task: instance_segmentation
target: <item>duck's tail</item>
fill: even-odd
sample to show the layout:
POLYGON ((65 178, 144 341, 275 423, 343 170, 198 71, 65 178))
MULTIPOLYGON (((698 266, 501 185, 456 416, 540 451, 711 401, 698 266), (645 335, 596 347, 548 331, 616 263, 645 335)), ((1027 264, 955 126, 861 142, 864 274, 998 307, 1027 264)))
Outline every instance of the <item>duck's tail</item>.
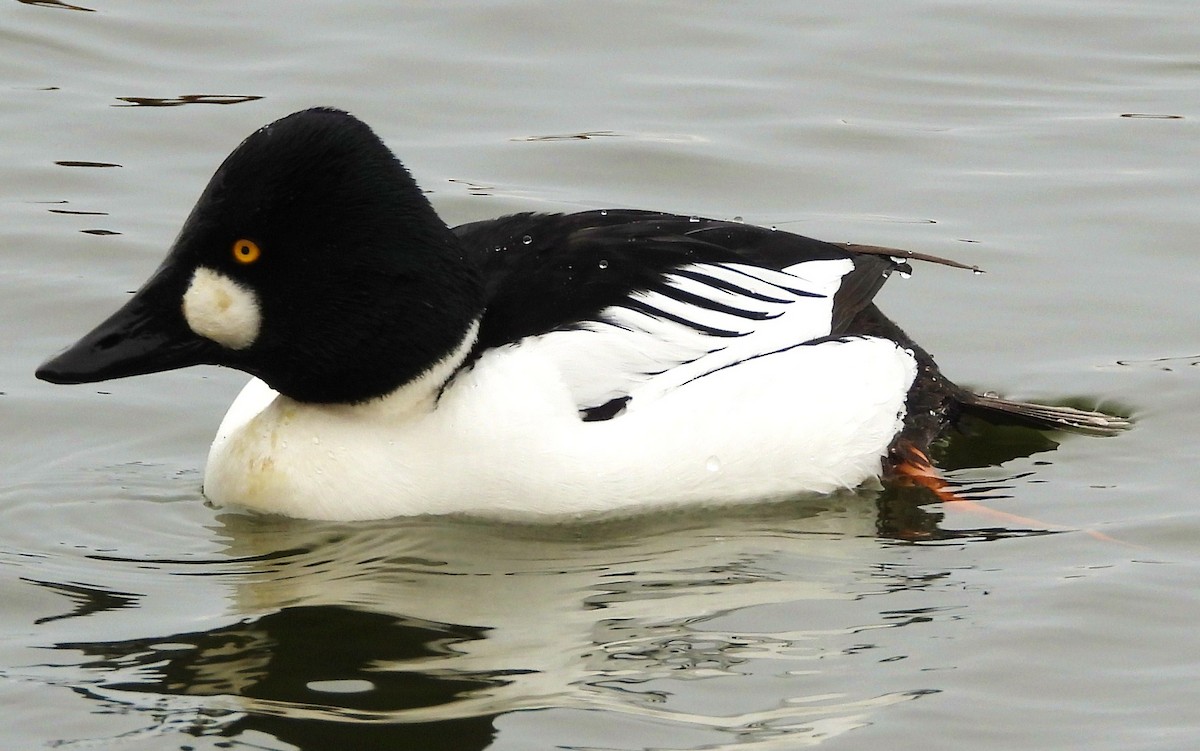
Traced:
POLYGON ((1131 427, 1132 423, 1128 418, 1065 406, 1046 405, 1005 399, 990 395, 965 392, 958 396, 964 412, 980 417, 990 422, 1023 424, 1040 429, 1063 430, 1101 436, 1115 435, 1131 427))

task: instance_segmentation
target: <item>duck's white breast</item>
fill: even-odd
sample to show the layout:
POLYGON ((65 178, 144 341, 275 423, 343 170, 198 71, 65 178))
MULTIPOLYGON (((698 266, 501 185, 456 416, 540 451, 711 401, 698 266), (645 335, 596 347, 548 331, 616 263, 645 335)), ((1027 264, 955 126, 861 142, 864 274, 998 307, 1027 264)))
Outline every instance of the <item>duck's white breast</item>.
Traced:
POLYGON ((449 383, 438 399, 384 399, 358 406, 305 405, 277 395, 257 379, 248 384, 226 415, 209 455, 204 492, 214 501, 300 517, 347 520, 405 515, 459 513, 513 516, 559 515, 640 509, 672 504, 739 502, 856 486, 879 473, 881 458, 902 424, 905 396, 917 370, 912 355, 886 339, 854 338, 799 346, 710 373, 654 399, 632 399, 628 411, 608 421, 583 422, 559 370, 534 343, 491 350, 449 383))

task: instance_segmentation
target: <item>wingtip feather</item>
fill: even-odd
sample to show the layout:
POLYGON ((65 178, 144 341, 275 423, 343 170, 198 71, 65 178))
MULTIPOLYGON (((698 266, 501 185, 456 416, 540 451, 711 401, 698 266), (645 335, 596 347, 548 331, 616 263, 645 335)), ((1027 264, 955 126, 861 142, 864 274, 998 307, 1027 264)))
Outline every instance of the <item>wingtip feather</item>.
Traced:
POLYGON ((849 243, 841 243, 840 246, 853 253, 887 256, 899 259, 912 260, 917 260, 971 271, 978 274, 986 272, 981 268, 938 256, 902 249, 880 246, 849 243))
POLYGON ((1101 436, 1113 436, 1131 428, 1134 424, 1129 418, 1097 411, 1085 410, 1067 406, 1047 405, 1003 399, 988 395, 972 394, 964 404, 969 410, 983 412, 985 416, 1008 418, 1031 423, 1043 429, 1056 429, 1101 436))

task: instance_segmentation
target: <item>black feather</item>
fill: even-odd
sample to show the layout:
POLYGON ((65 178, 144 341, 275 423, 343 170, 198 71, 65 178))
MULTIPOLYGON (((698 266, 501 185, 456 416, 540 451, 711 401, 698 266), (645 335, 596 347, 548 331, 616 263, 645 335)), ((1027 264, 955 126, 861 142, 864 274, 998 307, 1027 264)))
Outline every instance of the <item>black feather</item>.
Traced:
MULTIPOLYGON (((615 306, 630 307, 629 296, 636 292, 659 292, 679 300, 693 302, 686 293, 666 283, 668 274, 676 274, 759 300, 773 299, 680 267, 703 263, 740 263, 779 270, 809 260, 853 259, 855 268, 846 275, 834 299, 832 328, 840 334, 854 317, 869 304, 892 270, 907 270, 907 264, 884 255, 858 254, 836 245, 785 232, 733 222, 635 210, 607 210, 568 214, 520 214, 458 226, 453 231, 481 267, 485 281, 486 311, 481 327, 478 351, 597 318, 604 309, 615 306)), ((752 320, 759 316, 755 311, 725 310, 752 320)), ((719 311, 721 305, 707 300, 700 306, 719 311)), ((812 293, 796 289, 791 293, 811 297, 812 293)), ((722 336, 734 333, 714 330, 707 332, 722 336)))

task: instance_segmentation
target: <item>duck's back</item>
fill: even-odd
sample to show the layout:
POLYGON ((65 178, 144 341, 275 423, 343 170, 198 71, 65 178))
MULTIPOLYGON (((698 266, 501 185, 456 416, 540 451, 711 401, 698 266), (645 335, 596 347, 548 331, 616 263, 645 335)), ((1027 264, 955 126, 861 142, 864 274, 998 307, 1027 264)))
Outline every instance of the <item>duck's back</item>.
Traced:
POLYGON ((857 312, 867 305, 893 270, 908 270, 903 260, 881 255, 857 254, 839 246, 806 237, 742 223, 635 210, 600 210, 566 214, 519 214, 461 225, 453 231, 484 271, 487 307, 480 338, 480 347, 497 346, 595 317, 607 308, 624 303, 633 292, 672 293, 667 276, 675 269, 697 264, 739 264, 778 271, 810 261, 850 260, 853 266, 842 281, 828 327, 838 335, 857 312))

